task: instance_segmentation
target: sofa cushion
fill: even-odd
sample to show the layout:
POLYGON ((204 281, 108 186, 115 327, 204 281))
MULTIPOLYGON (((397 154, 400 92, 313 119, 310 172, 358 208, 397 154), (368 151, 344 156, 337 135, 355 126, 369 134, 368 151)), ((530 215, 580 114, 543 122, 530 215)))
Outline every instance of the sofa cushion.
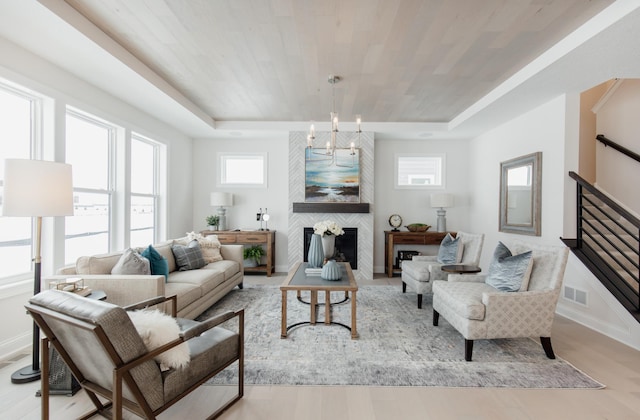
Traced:
POLYGON ((447 234, 441 243, 439 249, 437 258, 437 262, 444 264, 458 264, 462 259, 463 250, 463 246, 461 238, 454 238, 449 234, 447 234))
POLYGON ((412 278, 418 281, 424 282, 428 282, 430 279, 430 265, 428 262, 412 261, 403 261, 402 266, 402 270, 408 275, 412 278))
POLYGON ((489 285, 499 290, 509 292, 526 291, 527 289, 532 268, 533 260, 531 251, 521 253, 513 256, 511 252, 502 242, 499 242, 494 252, 492 261, 491 261, 485 282, 489 285))
POLYGON ((83 256, 78 258, 76 264, 76 274, 111 274, 111 270, 119 260, 122 255, 121 251, 116 253, 100 254, 92 256, 83 256))
POLYGON ((118 261, 111 270, 111 274, 117 274, 151 275, 150 263, 149 260, 129 247, 124 252, 118 261))
POLYGON ((165 275, 165 281, 167 281, 169 272, 167 259, 160 254, 151 244, 145 250, 141 252, 141 255, 149 260, 151 270, 151 274, 156 275, 165 275))
POLYGON ((204 267, 206 264, 203 258, 200 246, 197 240, 193 240, 187 245, 174 244, 171 248, 175 258, 178 271, 182 271, 198 269, 204 267))
POLYGON ((479 282, 451 282, 439 280, 434 282, 433 287, 434 294, 437 293, 443 304, 450 308, 454 312, 467 319, 474 320, 483 320, 485 316, 485 306, 482 302, 482 296, 484 292, 496 292, 496 289, 485 283, 479 282))
POLYGON ((169 282, 182 283, 195 285, 201 288, 203 295, 212 290, 225 280, 224 274, 223 270, 214 267, 210 269, 205 268, 198 270, 178 271, 171 274, 169 282))
POLYGON ((177 295, 177 310, 180 311, 189 305, 201 298, 203 294, 201 289, 198 285, 187 283, 182 283, 172 282, 171 278, 173 274, 172 272, 169 277, 169 281, 165 285, 165 295, 168 296, 177 295))
POLYGON ((153 245, 157 252, 164 257, 167 261, 168 269, 169 273, 177 270, 177 266, 176 264, 174 255, 171 246, 175 243, 171 240, 166 242, 153 245))
POLYGON ((203 268, 208 270, 214 268, 217 270, 221 270, 224 274, 224 278, 225 280, 229 279, 235 275, 239 272, 242 272, 243 269, 237 261, 229 260, 223 260, 213 263, 209 264, 203 268))

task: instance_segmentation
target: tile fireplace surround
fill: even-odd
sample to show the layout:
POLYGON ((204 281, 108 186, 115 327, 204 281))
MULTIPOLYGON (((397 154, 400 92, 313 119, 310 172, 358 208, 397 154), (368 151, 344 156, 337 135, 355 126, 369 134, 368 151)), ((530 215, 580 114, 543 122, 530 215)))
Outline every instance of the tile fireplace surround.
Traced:
MULTIPOLYGON (((374 188, 374 148, 373 133, 365 132, 361 133, 360 182, 360 195, 362 203, 369 203, 370 213, 293 213, 293 202, 304 202, 305 157, 304 153, 307 142, 307 132, 289 132, 289 164, 288 231, 288 270, 292 269, 296 263, 304 259, 304 227, 312 226, 317 222, 323 220, 332 220, 344 227, 353 227, 358 228, 358 242, 357 269, 353 272, 356 280, 373 279, 373 224, 374 216, 373 212, 374 188)), ((355 132, 339 132, 337 140, 338 148, 348 148, 351 141, 357 141, 355 132)), ((325 144, 329 138, 330 132, 316 132, 316 144, 325 144)))

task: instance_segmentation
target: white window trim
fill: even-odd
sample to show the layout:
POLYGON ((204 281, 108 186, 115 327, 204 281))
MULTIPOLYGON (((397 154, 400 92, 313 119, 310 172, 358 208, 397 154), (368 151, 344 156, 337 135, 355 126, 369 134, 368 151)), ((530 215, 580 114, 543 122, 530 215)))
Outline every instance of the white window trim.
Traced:
MULTIPOLYGON (((44 96, 32 90, 13 83, 5 79, 0 79, 0 88, 11 94, 21 97, 27 100, 31 101, 31 128, 30 151, 30 159, 41 159, 43 155, 44 144, 43 127, 43 118, 44 96)), ((29 285, 33 276, 33 264, 30 264, 31 270, 23 273, 18 273, 10 276, 0 277, 0 289, 26 281, 29 285)), ((35 218, 32 218, 31 225, 31 255, 35 255, 35 218)), ((0 186, 3 186, 3 180, 0 180, 0 186)), ((6 298, 7 294, 2 296, 6 298)))
POLYGON ((232 152, 218 152, 216 161, 218 166, 216 181, 216 186, 219 188, 268 188, 268 153, 254 153, 232 152), (261 156, 263 160, 263 183, 229 183, 223 182, 225 164, 224 159, 232 157, 255 157, 257 156, 261 156))
POLYGON ((442 153, 398 153, 394 155, 394 185, 395 189, 404 189, 427 190, 442 190, 446 189, 446 154, 442 153), (399 159, 405 157, 419 157, 432 158, 434 157, 441 158, 441 183, 437 185, 400 185, 398 177, 399 163, 399 159))

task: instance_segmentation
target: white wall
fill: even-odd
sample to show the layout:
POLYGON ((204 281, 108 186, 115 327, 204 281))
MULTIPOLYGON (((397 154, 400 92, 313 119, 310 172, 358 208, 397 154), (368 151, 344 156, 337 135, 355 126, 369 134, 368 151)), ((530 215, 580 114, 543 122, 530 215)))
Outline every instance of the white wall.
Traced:
MULTIPOLYGON (((403 220, 403 225, 414 223, 427 223, 435 230, 437 218, 436 209, 430 207, 430 193, 445 192, 454 194, 454 207, 446 209, 447 230, 454 231, 480 232, 484 227, 470 225, 469 214, 471 193, 468 182, 468 170, 470 157, 468 141, 427 139, 419 140, 388 139, 375 141, 375 176, 376 182, 375 195, 374 246, 374 271, 378 273, 384 272, 384 231, 392 229, 388 222, 390 214, 400 214, 403 220), (409 153, 444 154, 446 161, 446 184, 445 189, 434 190, 418 189, 396 189, 394 173, 395 169, 395 157, 396 153, 409 153)), ((409 246, 408 249, 415 249, 427 254, 437 254, 437 246, 409 246)))
MULTIPOLYGON (((57 113, 52 125, 44 128, 46 136, 64 136, 64 132, 54 122, 63 120, 66 105, 70 105, 163 143, 167 144, 168 177, 167 190, 168 200, 162 204, 167 212, 168 225, 162 228, 166 237, 171 238, 183 233, 192 226, 192 188, 191 183, 192 141, 175 129, 139 110, 96 88, 0 37, 0 78, 6 79, 50 98, 49 102, 57 113)), ((0 288, 0 319, 13 321, 0 324, 0 359, 31 346, 31 318, 26 315, 23 305, 33 293, 33 278, 0 288)), ((55 228, 59 235, 54 238, 54 218, 44 218, 43 223, 42 276, 51 275, 62 263, 62 255, 55 250, 64 249, 63 230, 60 223, 55 228)), ((47 156, 59 155, 58 151, 50 151, 47 156)), ((135 171, 135 161, 132 166, 135 171)))
MULTIPOLYGON (((635 152, 640 153, 640 100, 640 80, 634 79, 628 79, 623 81, 603 106, 599 109, 596 119, 597 132, 604 135, 611 140, 635 152)), ((635 183, 628 181, 640 179, 640 163, 623 155, 619 152, 610 147, 606 147, 601 143, 597 141, 596 152, 596 176, 598 187, 603 189, 636 214, 640 214, 640 198, 635 183)))
MULTIPOLYGON (((566 175, 570 170, 577 171, 579 139, 579 102, 576 96, 561 96, 494 129, 473 140, 470 145, 472 159, 469 174, 469 183, 472 193, 469 215, 472 226, 484 226, 485 242, 481 264, 483 268, 488 267, 492 253, 498 241, 508 241, 514 238, 540 243, 561 244, 560 237, 575 238, 575 183, 566 175), (498 232, 499 174, 500 162, 537 151, 542 151, 542 235, 538 237, 518 235, 498 232)), ((560 297, 557 309, 558 313, 630 345, 640 349, 640 325, 621 306, 576 257, 571 254, 565 273, 564 284, 587 292, 588 305, 584 306, 560 297)))
POLYGON ((563 235, 563 200, 564 194, 563 181, 564 177, 565 99, 561 97, 518 117, 503 125, 492 130, 473 140, 470 144, 470 152, 473 158, 470 162, 469 183, 471 192, 470 220, 472 226, 483 226, 485 235, 484 249, 480 264, 484 267, 488 267, 493 250, 499 241, 508 241, 513 238, 521 238, 534 242, 556 244, 560 242, 558 238, 563 235), (539 151, 542 152, 542 180, 541 237, 527 236, 499 232, 499 198, 500 162, 539 151))
POLYGON ((193 225, 188 230, 200 231, 206 228, 205 216, 217 213, 210 203, 210 192, 221 191, 233 193, 234 206, 226 209, 227 228, 245 228, 256 229, 260 228, 260 222, 256 221, 256 214, 260 208, 267 208, 270 218, 268 228, 276 231, 276 271, 287 272, 288 194, 288 132, 280 137, 276 135, 270 138, 258 138, 202 139, 195 139, 193 149, 193 202, 191 203, 193 211, 193 225), (219 168, 216 158, 218 152, 237 153, 267 153, 268 169, 266 188, 216 188, 216 179, 219 168))

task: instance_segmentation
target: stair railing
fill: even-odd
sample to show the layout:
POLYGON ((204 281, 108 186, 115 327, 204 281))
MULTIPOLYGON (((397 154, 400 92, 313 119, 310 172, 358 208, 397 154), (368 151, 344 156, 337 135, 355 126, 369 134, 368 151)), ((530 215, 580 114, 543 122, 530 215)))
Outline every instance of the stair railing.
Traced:
POLYGON ((572 171, 568 175, 577 182, 577 238, 575 242, 574 252, 591 270, 609 290, 637 319, 640 315, 640 220, 590 183, 572 171))
POLYGON ((596 137, 597 140, 601 142, 606 146, 609 146, 623 154, 640 163, 640 155, 637 153, 609 139, 602 134, 598 134, 596 137))

